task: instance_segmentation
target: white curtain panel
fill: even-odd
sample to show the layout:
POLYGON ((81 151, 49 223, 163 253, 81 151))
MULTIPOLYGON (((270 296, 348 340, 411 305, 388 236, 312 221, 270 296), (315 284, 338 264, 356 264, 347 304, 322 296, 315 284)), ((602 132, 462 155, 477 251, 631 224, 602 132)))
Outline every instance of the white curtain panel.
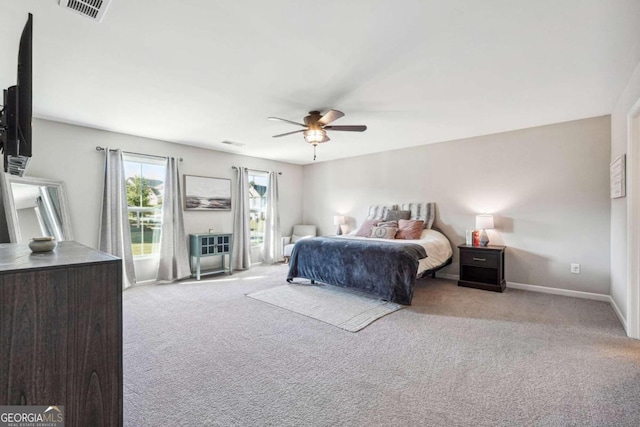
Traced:
POLYGON ((160 242, 160 256, 156 280, 169 282, 189 277, 191 275, 187 245, 187 238, 185 233, 182 204, 182 196, 179 177, 177 158, 169 157, 167 161, 166 173, 164 185, 162 226, 160 242))
POLYGON ((250 220, 249 187, 249 178, 248 169, 243 167, 237 167, 234 219, 233 260, 234 269, 241 270, 250 268, 251 264, 251 249, 249 224, 250 220))
POLYGON ((131 244, 131 238, 128 214, 123 162, 121 150, 111 150, 106 147, 105 151, 103 196, 99 240, 99 250, 121 258, 123 263, 123 290, 135 284, 135 274, 131 244))
POLYGON ((279 209, 278 180, 278 172, 269 172, 269 181, 267 193, 267 209, 265 219, 263 254, 263 263, 272 264, 283 260, 281 241, 281 235, 279 209))

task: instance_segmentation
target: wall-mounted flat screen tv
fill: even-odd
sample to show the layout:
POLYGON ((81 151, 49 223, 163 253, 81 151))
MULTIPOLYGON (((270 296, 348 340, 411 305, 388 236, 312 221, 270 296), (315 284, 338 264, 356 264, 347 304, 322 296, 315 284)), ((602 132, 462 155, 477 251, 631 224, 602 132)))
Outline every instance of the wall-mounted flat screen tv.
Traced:
POLYGON ((33 15, 29 14, 20 39, 18 55, 17 78, 17 83, 4 91, 3 108, 0 114, 0 147, 3 153, 4 171, 16 175, 23 176, 32 154, 32 43, 33 35, 33 15))

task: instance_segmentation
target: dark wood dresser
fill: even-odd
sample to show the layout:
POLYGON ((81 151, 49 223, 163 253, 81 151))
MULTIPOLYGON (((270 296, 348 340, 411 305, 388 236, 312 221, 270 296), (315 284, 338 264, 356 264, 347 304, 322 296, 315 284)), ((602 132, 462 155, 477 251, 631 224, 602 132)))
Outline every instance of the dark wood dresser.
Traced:
POLYGON ((120 259, 74 242, 60 242, 54 252, 32 254, 27 244, 0 244, 0 405, 64 405, 65 426, 122 426, 122 265, 120 259))

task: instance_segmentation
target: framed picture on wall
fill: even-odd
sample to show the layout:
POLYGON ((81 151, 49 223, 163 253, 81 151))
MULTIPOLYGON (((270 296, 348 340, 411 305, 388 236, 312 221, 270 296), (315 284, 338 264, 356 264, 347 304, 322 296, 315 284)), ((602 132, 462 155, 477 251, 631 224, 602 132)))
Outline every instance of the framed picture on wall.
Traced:
POLYGON ((626 196, 626 157, 624 154, 617 157, 610 165, 610 188, 611 198, 620 198, 626 196))
POLYGON ((220 211, 227 211, 231 210, 231 179, 207 177, 188 175, 184 175, 185 210, 220 211))

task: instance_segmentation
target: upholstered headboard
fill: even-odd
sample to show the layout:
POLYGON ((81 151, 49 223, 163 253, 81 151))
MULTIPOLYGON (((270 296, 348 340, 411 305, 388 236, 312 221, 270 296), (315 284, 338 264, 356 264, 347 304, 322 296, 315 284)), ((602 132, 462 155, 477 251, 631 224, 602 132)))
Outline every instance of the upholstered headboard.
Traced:
POLYGON ((381 220, 385 219, 389 210, 405 210, 411 212, 410 220, 420 220, 424 221, 424 228, 431 229, 435 220, 435 202, 411 202, 409 203, 405 203, 398 205, 392 205, 388 206, 382 205, 373 205, 369 206, 368 214, 365 220, 372 220, 376 219, 381 220))
POLYGON ((435 202, 412 202, 410 203, 405 203, 400 205, 400 210, 407 210, 411 212, 411 220, 424 220, 424 228, 431 229, 435 220, 435 202))
POLYGON ((386 205, 370 205, 368 213, 366 220, 374 220, 372 219, 382 220, 386 217, 389 210, 397 210, 399 205, 384 206, 386 205))

